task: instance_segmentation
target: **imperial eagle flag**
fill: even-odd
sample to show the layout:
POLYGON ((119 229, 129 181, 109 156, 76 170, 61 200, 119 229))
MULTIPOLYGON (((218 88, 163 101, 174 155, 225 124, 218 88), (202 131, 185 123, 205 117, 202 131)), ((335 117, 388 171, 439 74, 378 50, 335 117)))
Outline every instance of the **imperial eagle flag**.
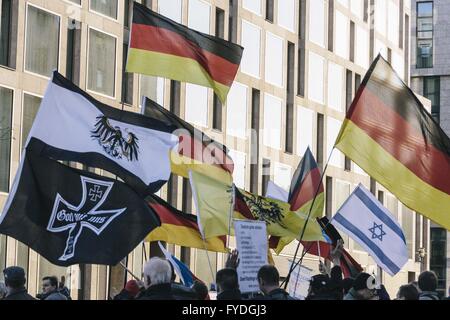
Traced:
POLYGON ((139 193, 143 195, 155 192, 167 181, 170 175, 170 162, 169 153, 178 143, 178 138, 172 134, 165 124, 136 113, 123 111, 106 105, 96 100, 55 71, 47 89, 28 138, 28 144, 34 144, 42 155, 53 159, 79 162, 89 166, 103 169, 117 175, 139 193))
POLYGON ((10 204, 0 217, 0 233, 13 237, 31 248, 55 265, 66 266, 82 263, 91 264, 116 265, 144 239, 147 234, 160 225, 159 219, 145 201, 127 185, 118 181, 68 167, 55 161, 38 155, 29 148, 26 152, 18 172, 18 183, 11 192, 8 200, 10 204))
POLYGON ((243 48, 238 45, 220 38, 208 35, 188 28, 153 11, 141 4, 134 2, 133 17, 126 71, 130 72, 163 77, 185 82, 188 82, 212 88, 223 103, 225 101, 228 93, 238 70, 242 58, 243 48))
POLYGON ((336 141, 335 146, 360 167, 392 193, 405 205, 446 228, 450 231, 450 139, 428 113, 415 95, 399 77, 388 63, 379 55, 373 63, 365 77, 349 110, 336 141))

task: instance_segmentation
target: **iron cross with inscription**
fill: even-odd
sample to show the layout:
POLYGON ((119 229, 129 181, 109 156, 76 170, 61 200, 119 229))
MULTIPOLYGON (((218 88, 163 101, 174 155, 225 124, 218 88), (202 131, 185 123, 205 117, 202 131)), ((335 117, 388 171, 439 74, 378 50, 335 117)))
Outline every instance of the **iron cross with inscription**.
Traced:
POLYGON ((82 190, 82 198, 80 203, 77 207, 69 203, 58 193, 55 200, 51 216, 47 228, 49 232, 61 232, 69 230, 69 234, 64 252, 58 260, 66 261, 74 257, 76 249, 76 244, 79 237, 85 227, 92 230, 98 236, 117 217, 124 212, 126 208, 111 210, 101 210, 100 208, 107 199, 110 192, 115 182, 103 181, 81 176, 82 190))

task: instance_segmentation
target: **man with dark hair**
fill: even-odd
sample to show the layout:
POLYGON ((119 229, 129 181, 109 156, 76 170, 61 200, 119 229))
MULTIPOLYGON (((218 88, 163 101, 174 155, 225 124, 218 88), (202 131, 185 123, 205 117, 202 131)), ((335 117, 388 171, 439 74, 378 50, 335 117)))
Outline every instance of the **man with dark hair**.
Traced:
POLYGON ((419 298, 419 292, 416 286, 412 284, 408 284, 400 287, 398 292, 396 300, 418 300, 419 298))
POLYGON ((59 292, 58 289, 58 281, 57 277, 53 276, 47 276, 42 279, 42 290, 43 290, 42 294, 38 295, 38 298, 42 300, 67 300, 67 297, 59 292))
POLYGON ((264 294, 266 300, 294 300, 288 293, 279 287, 279 275, 278 271, 274 266, 270 265, 263 265, 259 270, 257 276, 258 281, 260 289, 264 294))
POLYGON ((440 299, 437 292, 436 293, 437 283, 437 277, 435 273, 431 271, 424 271, 419 275, 418 282, 419 288, 421 292, 419 296, 419 300, 440 300, 440 299))
POLYGON ((196 293, 198 300, 209 300, 209 294, 207 286, 202 282, 197 280, 195 280, 191 288, 196 293))
POLYGON ((7 294, 4 300, 36 300, 32 296, 27 293, 27 289, 25 287, 26 280, 25 275, 24 269, 20 267, 15 266, 9 267, 3 270, 3 273, 7 290, 7 294))
POLYGON ((240 289, 239 291, 238 275, 235 269, 229 268, 225 268, 218 271, 216 275, 216 281, 218 293, 217 300, 242 300, 240 289))
POLYGON ((70 296, 70 292, 68 288, 66 287, 65 283, 66 279, 64 275, 60 277, 60 279, 58 291, 62 294, 67 297, 67 300, 72 300, 70 296))

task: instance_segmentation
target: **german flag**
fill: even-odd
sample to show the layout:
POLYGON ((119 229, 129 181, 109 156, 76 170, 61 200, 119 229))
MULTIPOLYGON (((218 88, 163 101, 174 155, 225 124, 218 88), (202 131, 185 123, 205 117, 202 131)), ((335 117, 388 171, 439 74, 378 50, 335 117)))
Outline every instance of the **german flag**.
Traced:
POLYGON ((209 238, 204 241, 201 236, 197 222, 197 216, 182 212, 171 206, 166 202, 155 195, 153 195, 146 198, 149 205, 159 217, 161 221, 161 226, 155 229, 146 237, 146 241, 150 242, 157 241, 163 241, 182 246, 200 249, 217 252, 227 252, 226 245, 226 236, 209 238))
POLYGON ((349 110, 335 144, 337 148, 397 197, 405 205, 450 230, 450 140, 426 110, 415 95, 399 77, 388 63, 379 55, 373 63, 365 77, 349 110))
POLYGON ((145 109, 144 114, 156 123, 166 127, 168 132, 176 135, 179 139, 178 152, 171 154, 171 165, 172 173, 188 178, 188 170, 198 171, 204 170, 214 171, 216 173, 220 171, 210 167, 215 167, 231 174, 233 173, 234 165, 233 161, 228 155, 228 150, 225 146, 214 140, 190 124, 150 99, 144 98, 143 105, 145 109))
MULTIPOLYGON (((310 219, 321 217, 323 213, 324 203, 324 188, 321 175, 320 170, 311 151, 308 147, 303 157, 294 174, 289 191, 288 202, 289 202, 291 211, 298 211, 306 215, 308 215, 311 211, 310 219), (312 209, 311 207, 314 201, 314 206, 312 209)), ((296 237, 281 237, 272 236, 269 241, 269 246, 274 249, 278 255, 286 245, 293 241, 296 237)), ((297 237, 299 237, 302 229, 301 227, 298 231, 297 237)))
POLYGON ((220 99, 224 103, 239 68, 243 50, 241 46, 219 38, 195 31, 154 12, 141 4, 134 2, 133 19, 126 72, 131 72, 168 78, 180 81, 192 83, 212 88, 220 99))

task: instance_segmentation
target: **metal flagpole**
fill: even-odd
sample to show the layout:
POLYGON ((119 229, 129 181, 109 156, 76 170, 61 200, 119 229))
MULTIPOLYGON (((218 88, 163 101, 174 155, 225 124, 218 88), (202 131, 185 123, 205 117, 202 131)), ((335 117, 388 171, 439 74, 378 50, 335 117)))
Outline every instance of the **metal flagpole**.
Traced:
POLYGON ((130 275, 136 279, 136 280, 141 281, 141 279, 134 274, 133 273, 132 271, 128 269, 126 265, 121 261, 120 264, 130 275))
POLYGON ((227 242, 227 247, 229 247, 230 246, 231 230, 232 217, 233 217, 235 202, 235 185, 233 182, 231 190, 232 196, 231 205, 229 215, 228 229, 227 242))
MULTIPOLYGON (((300 238, 294 255, 293 262, 295 262, 299 249, 302 240, 313 208, 324 176, 333 152, 335 148, 333 145, 333 149, 331 151, 326 163, 323 171, 320 178, 320 182, 317 187, 315 193, 313 200, 306 219, 303 228, 301 232, 300 238)), ((284 285, 284 289, 286 289, 291 274, 293 270, 294 263, 292 263, 288 274, 285 281, 286 281, 284 285)), ((304 256, 303 254, 300 260, 300 267, 304 256)))

